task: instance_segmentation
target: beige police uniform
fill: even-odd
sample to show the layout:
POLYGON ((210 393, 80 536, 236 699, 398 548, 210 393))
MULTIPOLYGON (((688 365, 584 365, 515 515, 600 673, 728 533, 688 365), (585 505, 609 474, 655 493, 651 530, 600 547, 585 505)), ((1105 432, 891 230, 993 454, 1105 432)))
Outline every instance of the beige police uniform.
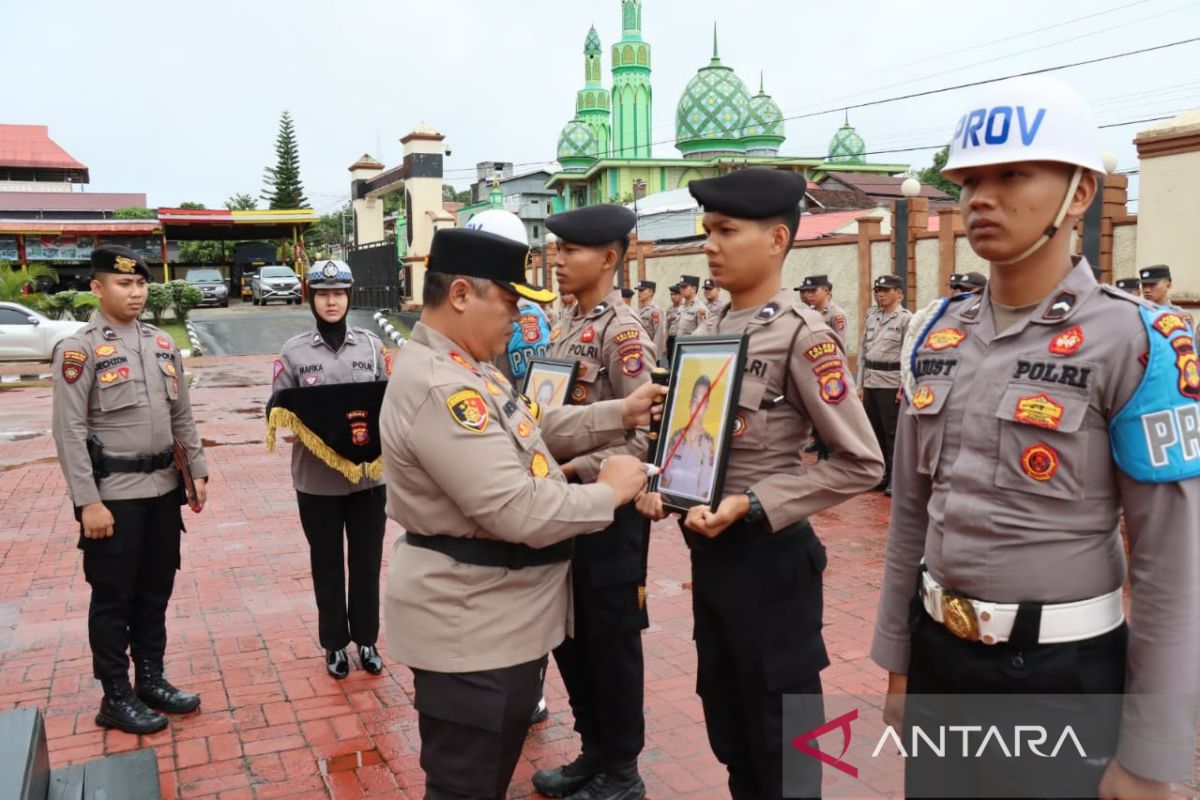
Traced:
POLYGON ((706 314, 704 306, 696 297, 690 301, 684 302, 679 308, 679 314, 677 336, 687 336, 695 334, 700 326, 704 321, 706 314))
POLYGON ((680 316, 683 305, 682 304, 672 304, 665 310, 668 338, 678 336, 680 316))
POLYGON ((640 308, 638 312, 639 319, 654 346, 657 356, 662 359, 666 354, 667 326, 664 314, 654 302, 640 308))
MULTIPOLYGON (((895 491, 872 659, 890 672, 910 673, 911 641, 943 629, 926 614, 920 633, 910 633, 909 610, 922 561, 936 584, 959 595, 993 603, 1068 603, 1118 593, 1128 573, 1132 585, 1124 688, 1127 698, 1116 758, 1136 774, 1164 780, 1194 778, 1196 670, 1200 650, 1200 479, 1158 484, 1135 482, 1116 467, 1110 446, 1109 424, 1138 388, 1145 372, 1140 360, 1148 347, 1147 332, 1138 315, 1139 298, 1096 283, 1089 264, 1081 258, 1056 289, 1024 318, 997 334, 990 293, 956 299, 916 346, 915 388, 903 412, 896 445, 895 491), (1171 696, 1177 709, 1140 715, 1135 695, 1171 696), (1123 510, 1129 541, 1128 565, 1119 526, 1123 510)), ((1038 691, 1053 676, 1037 675, 1037 647, 1010 662, 1006 643, 993 645, 1009 671, 1003 692, 1038 691)), ((1091 657, 1099 659, 1105 647, 1120 660, 1124 644, 1098 637, 1091 657)), ((1069 652, 1063 678, 1077 687, 1079 667, 1069 652)), ((951 638, 967 657, 986 645, 951 638)))
POLYGON ((846 313, 835 303, 831 301, 822 309, 818 310, 827 326, 832 330, 844 341, 848 335, 848 319, 846 313))
POLYGON ((706 318, 710 318, 718 314, 727 303, 719 298, 717 300, 710 302, 705 302, 704 305, 706 318))

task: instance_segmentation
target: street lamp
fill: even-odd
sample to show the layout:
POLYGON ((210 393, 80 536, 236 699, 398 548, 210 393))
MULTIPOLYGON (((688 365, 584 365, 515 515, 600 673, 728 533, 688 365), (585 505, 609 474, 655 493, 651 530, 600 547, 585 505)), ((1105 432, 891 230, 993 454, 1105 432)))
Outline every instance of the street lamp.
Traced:
POLYGON ((921 191, 921 183, 915 178, 910 176, 903 181, 900 188, 904 199, 896 200, 893 229, 894 247, 894 272, 901 282, 907 301, 908 285, 908 261, 909 223, 911 199, 919 195, 921 191))

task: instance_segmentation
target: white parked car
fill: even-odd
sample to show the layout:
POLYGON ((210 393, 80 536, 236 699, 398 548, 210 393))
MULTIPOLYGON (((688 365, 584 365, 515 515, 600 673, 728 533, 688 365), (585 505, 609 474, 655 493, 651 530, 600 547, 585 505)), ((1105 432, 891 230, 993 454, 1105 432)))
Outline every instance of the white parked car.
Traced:
POLYGON ((17 303, 0 302, 0 360, 41 361, 50 361, 54 348, 61 340, 84 327, 87 323, 75 321, 52 320, 37 312, 17 303))

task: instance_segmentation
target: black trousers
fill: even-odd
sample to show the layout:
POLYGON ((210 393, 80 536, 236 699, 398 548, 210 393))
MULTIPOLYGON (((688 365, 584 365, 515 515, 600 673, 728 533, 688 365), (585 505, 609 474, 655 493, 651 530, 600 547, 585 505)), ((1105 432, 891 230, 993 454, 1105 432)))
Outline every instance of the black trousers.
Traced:
POLYGON ((374 645, 378 637, 380 612, 379 587, 385 524, 385 487, 380 486, 343 496, 323 496, 297 492, 300 520, 310 547, 310 558, 318 615, 320 645, 327 650, 340 650, 353 641, 360 645, 374 645), (348 562, 349 576, 348 603, 344 562, 348 562), (348 544, 348 559, 344 558, 343 535, 348 544))
POLYGON ((898 388, 869 389, 864 389, 863 401, 867 415, 883 454, 885 462, 885 483, 889 480, 892 473, 893 456, 899 411, 899 406, 896 401, 898 388))
POLYGON ((574 730, 580 734, 585 751, 598 755, 606 766, 614 766, 636 760, 645 744, 644 691, 644 665, 641 632, 649 624, 644 599, 639 599, 642 543, 649 530, 646 521, 631 504, 618 508, 611 528, 576 540, 576 553, 571 565, 574 608, 574 634, 552 652, 563 679, 574 718, 574 730))
POLYGON ((468 673, 440 673, 414 668, 414 703, 417 710, 420 738, 420 764, 426 775, 426 800, 501 800, 505 797, 528 730, 531 711, 540 697, 547 658, 543 658, 511 667, 468 673))
POLYGON ((1051 732, 1043 751, 1051 751, 1071 714, 1079 714, 1072 726, 1088 758, 1078 758, 1076 748, 1067 746, 1054 759, 961 758, 961 747, 946 747, 946 758, 926 752, 906 759, 906 796, 911 797, 1095 797, 1107 761, 1116 751, 1125 675, 1126 626, 1085 641, 1044 645, 1036 644, 1040 613, 1036 604, 1021 605, 1011 641, 991 646, 955 637, 914 602, 911 618, 911 653, 907 687, 904 742, 912 742, 911 727, 918 724, 924 731, 937 731, 941 725, 996 725, 1000 731, 1013 731, 1015 725, 1043 724, 1051 732), (1018 703, 1006 701, 967 704, 946 695, 1056 695, 1044 708, 1030 698, 1018 703), (1089 695, 1075 710, 1064 705, 1062 695, 1089 695))
MULTIPOLYGON (((788 694, 821 694, 820 670, 830 664, 821 635, 823 606, 822 573, 826 565, 826 552, 807 521, 774 533, 755 525, 737 524, 710 541, 684 530, 692 558, 694 629, 698 658, 697 691, 702 701, 708 737, 715 756, 728 768, 730 795, 735 800, 769 800, 783 797, 783 695, 788 694)), ((789 773, 789 796, 820 796, 821 763, 812 757, 793 761, 798 771, 789 773)), ((789 721, 798 733, 819 726, 824 717, 817 704, 809 704, 811 719, 789 721)))
MULTIPOLYGON (((113 536, 105 539, 84 539, 81 532, 79 546, 83 553, 84 575, 92 590, 88 619, 89 640, 93 656, 93 674, 99 680, 127 680, 129 665, 128 650, 136 660, 163 661, 167 639, 165 618, 180 560, 182 522, 179 493, 175 490, 156 498, 104 501, 114 518, 113 536)), ((76 509, 78 519, 82 510, 76 509)))

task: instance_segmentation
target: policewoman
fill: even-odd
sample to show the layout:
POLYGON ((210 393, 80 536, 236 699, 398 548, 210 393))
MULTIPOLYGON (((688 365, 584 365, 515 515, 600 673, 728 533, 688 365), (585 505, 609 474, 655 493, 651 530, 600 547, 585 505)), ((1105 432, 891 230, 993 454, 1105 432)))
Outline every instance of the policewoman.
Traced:
POLYGON ((94 674, 104 690, 96 725, 136 734, 149 734, 169 724, 163 713, 187 713, 199 709, 200 696, 173 686, 165 679, 166 613, 181 560, 183 486, 172 461, 175 442, 185 451, 195 483, 195 511, 205 505, 207 468, 192 412, 182 358, 173 340, 161 330, 138 320, 146 301, 150 272, 142 257, 127 247, 103 244, 93 249, 91 289, 101 303, 85 327, 62 341, 53 355, 53 437, 80 529, 79 548, 83 553, 83 573, 92 590, 87 625, 94 674), (135 686, 129 686, 129 654, 135 663, 135 686))
MULTIPOLYGON (((1189 329, 1178 315, 1096 282, 1087 260, 1071 255, 1071 230, 1094 199, 1103 166, 1098 133, 1087 106, 1071 88, 1039 75, 980 87, 962 110, 943 175, 963 187, 960 201, 971 247, 992 266, 984 293, 951 297, 920 334, 913 358, 914 388, 900 415, 893 475, 894 498, 872 658, 890 673, 885 720, 900 725, 908 696, 968 693, 1127 695, 1117 720, 1086 730, 1088 759, 1055 758, 1055 786, 1039 796, 1165 797, 1171 780, 1194 779, 1197 670, 1200 653, 1200 426, 1200 377, 1189 329), (1132 586, 1128 620, 1121 597, 1126 577, 1132 586), (1123 510, 1130 549, 1126 559, 1119 527, 1123 510)), ((1009 762, 992 770, 975 764, 958 786, 948 781, 941 759, 908 759, 908 793, 1023 795, 1028 773, 1009 762)))
MULTIPOLYGON (((539 771, 532 780, 542 795, 580 800, 641 800, 645 791, 636 762, 645 742, 642 630, 647 627, 645 557, 649 525, 630 502, 615 511, 613 523, 600 533, 577 540, 571 566, 576 630, 554 652, 583 746, 577 759, 559 768, 539 771)), ((578 378, 570 397, 575 406, 626 398, 648 382, 657 357, 650 336, 614 286, 614 275, 622 266, 635 218, 631 210, 604 203, 553 216, 545 224, 560 240, 554 269, 559 287, 576 295, 578 304, 572 312, 564 314, 551 335, 551 357, 579 362, 578 378)), ((586 484, 594 483, 606 458, 623 453, 645 461, 648 448, 647 431, 638 431, 614 444, 577 455, 562 465, 567 479, 586 484)))
MULTIPOLYGON (((313 585, 318 612, 319 641, 326 654, 327 673, 338 679, 347 677, 351 666, 346 649, 352 641, 357 644, 360 667, 374 675, 384 668, 376 645, 380 624, 379 586, 385 522, 385 491, 381 481, 364 477, 354 484, 297 441, 292 446, 292 472, 302 527, 309 544, 313 585), (343 567, 348 562, 349 584, 343 567)), ((347 327, 347 319, 353 276, 345 261, 315 261, 307 275, 309 302, 317 327, 287 340, 274 364, 273 392, 299 387, 317 387, 340 383, 386 381, 390 372, 390 358, 377 335, 363 329, 347 327)))
MULTIPOLYGON (((824 549, 807 518, 876 485, 883 471, 883 461, 858 398, 840 341, 815 311, 802 304, 782 284, 783 264, 794 240, 806 181, 795 172, 751 167, 689 184, 689 191, 704 208, 705 250, 710 273, 732 301, 702 328, 701 333, 749 336, 721 500, 714 509, 704 503, 690 508, 681 525, 691 556, 697 683, 710 745, 728 771, 729 794, 736 800, 776 800, 782 797, 819 796, 821 762, 806 758, 795 783, 784 787, 783 708, 785 694, 807 699, 803 712, 787 721, 799 732, 822 724, 820 671, 830 664, 822 637, 824 549), (830 448, 830 458, 806 468, 801 457, 804 445, 814 430, 830 448)), ((638 500, 638 509, 656 520, 664 515, 660 495, 648 492, 638 500)))

